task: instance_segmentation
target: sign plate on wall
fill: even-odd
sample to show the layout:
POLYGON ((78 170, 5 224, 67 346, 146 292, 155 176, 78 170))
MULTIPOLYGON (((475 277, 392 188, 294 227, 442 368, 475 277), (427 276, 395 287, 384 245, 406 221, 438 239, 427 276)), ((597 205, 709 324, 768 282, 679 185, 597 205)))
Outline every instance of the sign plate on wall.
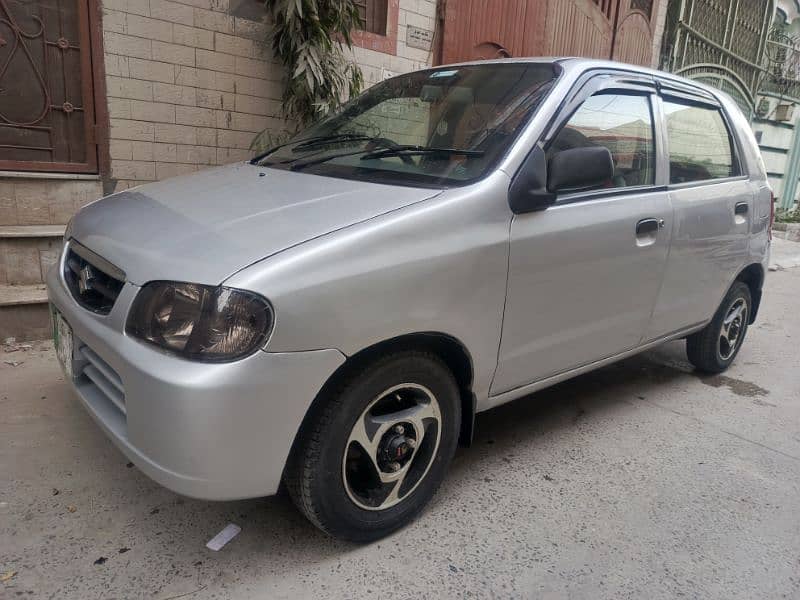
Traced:
POLYGON ((411 47, 429 51, 431 48, 433 37, 433 31, 424 29, 409 25, 407 28, 406 43, 409 47, 411 47))

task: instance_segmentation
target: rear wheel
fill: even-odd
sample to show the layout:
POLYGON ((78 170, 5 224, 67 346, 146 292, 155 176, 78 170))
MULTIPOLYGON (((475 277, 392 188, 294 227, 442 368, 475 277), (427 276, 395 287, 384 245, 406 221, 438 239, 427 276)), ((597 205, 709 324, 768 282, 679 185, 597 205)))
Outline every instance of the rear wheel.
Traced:
POLYGON ((459 390, 450 370, 433 354, 409 351, 383 357, 349 378, 316 408, 301 430, 286 471, 286 485, 294 502, 310 521, 335 537, 361 542, 378 539, 406 524, 420 512, 438 488, 456 449, 461 416, 459 390))
POLYGON ((710 373, 719 373, 727 369, 734 359, 741 347, 747 331, 752 303, 749 287, 741 282, 736 282, 729 291, 711 322, 702 330, 687 337, 687 355, 690 362, 699 370, 710 373))

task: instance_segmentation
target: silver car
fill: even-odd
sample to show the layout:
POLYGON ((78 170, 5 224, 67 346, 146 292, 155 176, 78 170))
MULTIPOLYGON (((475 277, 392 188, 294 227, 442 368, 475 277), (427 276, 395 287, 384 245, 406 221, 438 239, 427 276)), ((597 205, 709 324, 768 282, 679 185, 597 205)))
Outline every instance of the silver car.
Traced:
POLYGON ((271 495, 284 483, 299 509, 317 526, 337 537, 364 542, 384 536, 416 516, 436 492, 459 443, 470 443, 475 414, 673 339, 686 338, 688 358, 700 371, 721 372, 732 363, 759 308, 770 245, 772 202, 763 164, 746 118, 729 98, 714 90, 671 75, 612 62, 520 59, 453 65, 402 75, 376 85, 325 120, 247 163, 226 166, 113 194, 82 209, 70 223, 60 261, 47 277, 57 354, 81 402, 126 456, 154 480, 179 493, 198 498, 224 500, 271 495))

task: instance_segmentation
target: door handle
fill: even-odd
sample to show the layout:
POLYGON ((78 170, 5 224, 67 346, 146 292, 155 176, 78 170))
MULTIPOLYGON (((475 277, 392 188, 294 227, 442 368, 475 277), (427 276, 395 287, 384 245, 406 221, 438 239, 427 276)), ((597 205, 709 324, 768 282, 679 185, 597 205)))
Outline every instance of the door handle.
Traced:
POLYGON ((656 233, 660 227, 663 227, 663 220, 659 220, 654 218, 648 218, 639 221, 636 226, 636 232, 637 236, 656 233))
POLYGON ((739 202, 735 204, 735 209, 734 211, 735 215, 746 215, 749 210, 749 204, 746 202, 739 202))

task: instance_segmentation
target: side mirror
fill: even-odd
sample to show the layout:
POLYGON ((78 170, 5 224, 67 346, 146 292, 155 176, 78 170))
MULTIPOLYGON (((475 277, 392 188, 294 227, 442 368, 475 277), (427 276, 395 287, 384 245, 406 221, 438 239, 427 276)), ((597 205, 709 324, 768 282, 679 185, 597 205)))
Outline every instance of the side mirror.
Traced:
POLYGON ((549 192, 586 190, 601 186, 612 179, 614 175, 614 165, 610 151, 604 146, 589 146, 564 150, 553 155, 549 161, 548 168, 548 188, 549 192))
POLYGON ((525 159, 509 188, 509 204, 512 211, 517 214, 543 210, 555 202, 556 194, 547 190, 547 162, 545 154, 541 147, 536 145, 525 159))

